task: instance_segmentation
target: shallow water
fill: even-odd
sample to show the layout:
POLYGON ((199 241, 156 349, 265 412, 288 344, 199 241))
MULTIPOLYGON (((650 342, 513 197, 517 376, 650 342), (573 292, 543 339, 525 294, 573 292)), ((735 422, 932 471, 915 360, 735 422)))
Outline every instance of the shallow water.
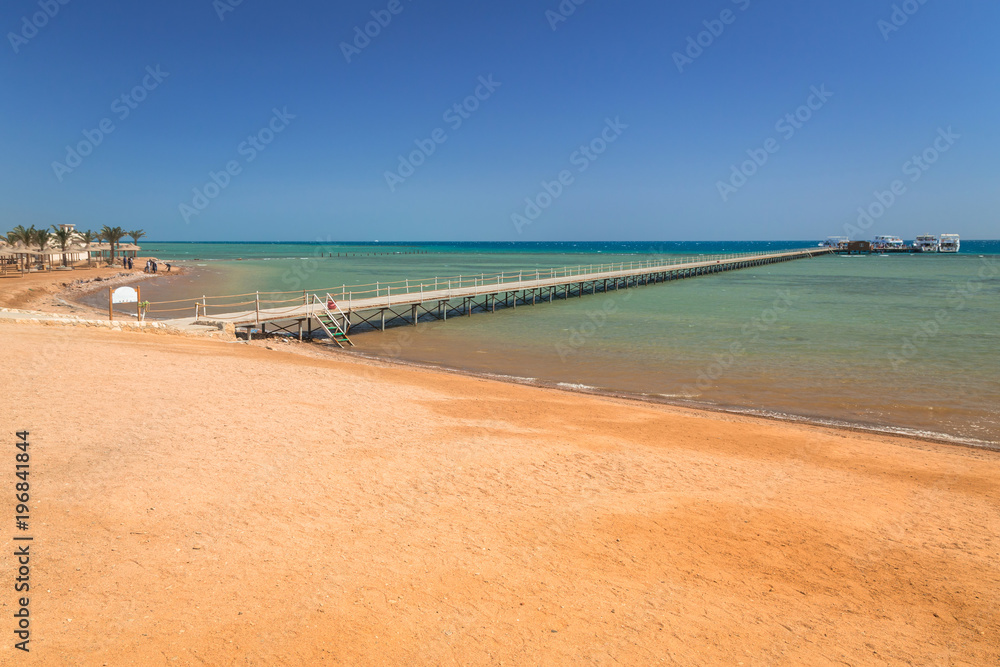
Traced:
MULTIPOLYGON (((1000 425, 1000 242, 964 242, 960 255, 825 256, 512 310, 352 335, 359 351, 475 371, 711 405, 926 434, 969 442, 999 443, 1000 425)), ((154 299, 269 290, 324 288, 368 282, 643 259, 656 255, 690 255, 803 247, 803 243, 705 243, 691 244, 482 244, 392 246, 243 244, 146 244, 147 251, 200 269, 190 277, 143 286, 143 298, 154 299), (320 253, 417 252, 427 253, 321 258, 320 253)))

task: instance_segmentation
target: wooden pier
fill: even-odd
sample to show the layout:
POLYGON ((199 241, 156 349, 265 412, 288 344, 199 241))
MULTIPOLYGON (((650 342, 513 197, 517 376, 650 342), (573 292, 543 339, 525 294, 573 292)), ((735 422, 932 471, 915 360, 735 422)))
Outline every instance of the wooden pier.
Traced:
POLYGON ((153 314, 193 310, 192 316, 166 320, 166 324, 175 326, 231 324, 251 336, 254 331, 262 333, 282 332, 311 337, 313 331, 322 331, 341 347, 351 344, 347 334, 353 329, 380 329, 399 324, 417 325, 420 321, 443 320, 456 316, 470 316, 476 312, 494 312, 499 308, 511 308, 652 284, 828 254, 831 248, 811 248, 770 253, 750 253, 713 256, 685 262, 667 262, 663 259, 550 269, 404 281, 291 292, 266 292, 151 303, 147 312, 153 314))

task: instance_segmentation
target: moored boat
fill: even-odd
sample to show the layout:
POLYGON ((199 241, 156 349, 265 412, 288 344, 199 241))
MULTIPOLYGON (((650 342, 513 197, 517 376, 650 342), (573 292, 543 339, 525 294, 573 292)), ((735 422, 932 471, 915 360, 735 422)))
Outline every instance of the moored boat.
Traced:
POLYGON ((939 241, 937 236, 932 234, 924 234, 916 237, 914 247, 920 252, 935 253, 939 251, 939 241))
POLYGON ((958 234, 941 234, 939 244, 939 252, 944 253, 958 253, 960 249, 960 238, 958 234))
POLYGON ((889 235, 880 235, 875 237, 874 241, 872 243, 872 250, 898 250, 903 249, 904 243, 901 237, 889 235))

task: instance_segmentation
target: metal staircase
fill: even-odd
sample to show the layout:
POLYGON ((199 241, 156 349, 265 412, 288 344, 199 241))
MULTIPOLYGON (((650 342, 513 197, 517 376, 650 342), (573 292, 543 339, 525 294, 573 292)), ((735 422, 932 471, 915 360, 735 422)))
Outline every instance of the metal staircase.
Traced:
POLYGON ((335 343, 342 348, 355 345, 347 335, 346 330, 350 326, 346 316, 341 313, 331 295, 327 293, 325 301, 317 295, 313 294, 314 315, 321 326, 335 343), (338 313, 345 319, 343 325, 337 320, 338 313))

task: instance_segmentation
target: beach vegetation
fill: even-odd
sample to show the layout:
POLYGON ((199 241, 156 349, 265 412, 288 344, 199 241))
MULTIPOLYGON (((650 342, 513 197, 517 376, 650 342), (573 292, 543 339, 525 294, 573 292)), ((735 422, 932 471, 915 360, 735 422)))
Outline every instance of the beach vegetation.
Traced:
POLYGON ((146 236, 145 231, 140 229, 129 231, 125 234, 131 238, 132 238, 134 244, 138 245, 139 240, 145 236, 146 236))
POLYGON ((7 233, 7 241, 13 246, 19 243, 26 247, 30 246, 34 240, 34 225, 27 229, 22 225, 17 225, 14 229, 7 233))
POLYGON ((75 233, 69 229, 53 225, 53 231, 52 235, 59 244, 62 251, 62 262, 63 266, 67 266, 67 257, 66 253, 68 246, 72 240, 75 233))
POLYGON ((33 232, 31 241, 35 245, 37 245, 40 251, 44 252, 47 245, 52 237, 52 234, 46 229, 36 229, 32 227, 33 232))
POLYGON ((120 226, 112 227, 105 225, 101 230, 100 234, 104 241, 110 244, 109 266, 114 264, 116 247, 127 234, 120 226))
MULTIPOLYGON (((51 238, 51 234, 48 229, 36 229, 32 226, 33 233, 32 236, 32 243, 38 246, 40 252, 44 252, 51 238)), ((44 255, 40 255, 38 264, 39 268, 44 267, 44 255)))
POLYGON ((92 243, 98 239, 98 234, 97 234, 91 230, 77 233, 80 239, 88 250, 87 257, 89 267, 91 264, 91 255, 89 249, 92 243))

